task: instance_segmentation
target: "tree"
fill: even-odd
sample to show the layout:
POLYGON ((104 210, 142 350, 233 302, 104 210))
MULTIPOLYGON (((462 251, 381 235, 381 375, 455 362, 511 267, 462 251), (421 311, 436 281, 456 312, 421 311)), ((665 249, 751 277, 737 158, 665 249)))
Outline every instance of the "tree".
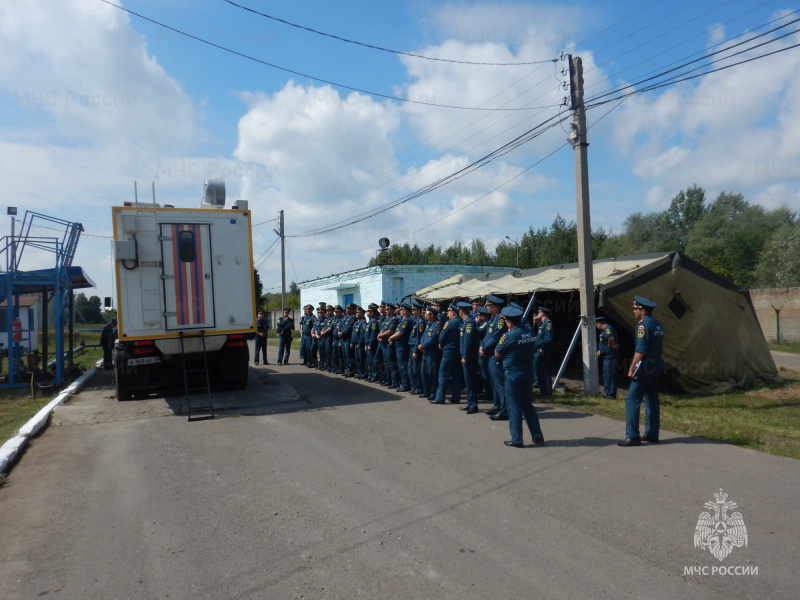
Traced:
POLYGON ((258 271, 255 268, 253 271, 254 275, 255 293, 255 305, 257 309, 263 305, 263 284, 261 281, 258 271))
POLYGON ((670 206, 666 211, 666 223, 678 250, 684 251, 686 246, 688 236, 693 227, 706 214, 705 197, 705 190, 695 184, 685 191, 681 190, 673 199, 670 206))
POLYGON ((790 287, 800 285, 800 237, 800 223, 796 223, 784 225, 774 231, 770 237, 765 243, 755 270, 755 278, 757 283, 766 287, 790 287))
POLYGON ((84 293, 81 292, 76 296, 73 304, 76 322, 82 324, 98 324, 106 322, 101 311, 102 304, 101 299, 95 295, 87 299, 84 293))

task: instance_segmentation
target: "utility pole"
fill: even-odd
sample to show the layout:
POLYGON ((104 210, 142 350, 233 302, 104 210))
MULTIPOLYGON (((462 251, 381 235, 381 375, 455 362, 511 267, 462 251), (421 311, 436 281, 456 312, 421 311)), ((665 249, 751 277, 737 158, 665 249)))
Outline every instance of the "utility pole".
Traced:
POLYGON ((579 277, 580 289, 580 301, 582 325, 582 352, 585 395, 597 396, 599 373, 596 353, 597 343, 595 324, 593 266, 590 213, 588 163, 587 150, 588 146, 584 99, 582 58, 568 55, 570 76, 571 106, 574 115, 569 140, 574 148, 576 191, 579 277))
POLYGON ((282 278, 281 283, 281 310, 286 308, 286 297, 285 274, 285 244, 284 221, 284 211, 280 209, 279 218, 279 230, 273 230, 281 238, 281 274, 282 278))

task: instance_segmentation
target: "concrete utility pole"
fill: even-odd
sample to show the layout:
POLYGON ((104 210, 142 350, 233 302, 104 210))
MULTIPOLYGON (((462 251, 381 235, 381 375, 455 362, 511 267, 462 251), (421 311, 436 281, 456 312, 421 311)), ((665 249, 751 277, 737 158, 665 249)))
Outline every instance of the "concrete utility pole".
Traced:
POLYGON ((599 377, 598 362, 596 354, 597 344, 595 325, 593 266, 590 213, 586 123, 585 115, 582 58, 569 56, 569 63, 571 98, 571 106, 574 116, 569 139, 574 148, 576 191, 578 251, 582 329, 582 352, 585 395, 598 395, 599 377))
POLYGON ((281 271, 282 275, 281 288, 281 310, 286 307, 286 297, 285 274, 285 244, 284 221, 284 211, 280 209, 279 218, 279 230, 273 230, 281 238, 281 271))

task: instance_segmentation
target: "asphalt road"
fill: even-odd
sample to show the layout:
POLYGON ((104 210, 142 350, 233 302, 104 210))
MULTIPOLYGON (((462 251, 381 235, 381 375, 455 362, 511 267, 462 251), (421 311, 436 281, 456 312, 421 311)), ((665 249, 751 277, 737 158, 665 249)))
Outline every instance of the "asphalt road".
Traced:
POLYGON ((120 599, 137 598, 513 598, 797 598, 800 462, 663 431, 661 445, 622 449, 614 445, 625 431, 621 422, 545 406, 540 411, 547 447, 506 448, 507 422, 492 423, 482 415, 467 416, 453 405, 433 406, 420 399, 298 366, 254 367, 246 393, 219 395, 224 417, 191 423, 178 414, 180 401, 159 399, 116 403, 104 375, 54 415, 52 425, 34 442, 0 491, 0 598, 120 599), (698 518, 720 487, 737 503, 748 531, 748 543, 720 561, 692 543, 698 518))
POLYGON ((781 367, 781 366, 800 371, 800 354, 791 353, 775 351, 770 351, 776 366, 781 367))

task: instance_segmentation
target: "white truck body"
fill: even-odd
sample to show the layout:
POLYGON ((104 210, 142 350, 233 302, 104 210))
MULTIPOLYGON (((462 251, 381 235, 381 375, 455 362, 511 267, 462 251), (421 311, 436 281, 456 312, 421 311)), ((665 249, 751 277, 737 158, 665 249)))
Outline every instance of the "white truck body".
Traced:
POLYGON ((220 372, 221 378, 234 365, 234 387, 245 385, 248 360, 246 341, 255 332, 256 314, 250 212, 244 209, 199 208, 189 209, 131 203, 131 206, 112 207, 114 234, 114 257, 117 287, 118 330, 117 369, 123 376, 123 395, 146 395, 146 388, 156 384, 167 362, 171 371, 181 367, 185 355, 202 354, 203 345, 212 362, 221 359, 215 354, 226 353, 223 363, 208 369, 220 372))

